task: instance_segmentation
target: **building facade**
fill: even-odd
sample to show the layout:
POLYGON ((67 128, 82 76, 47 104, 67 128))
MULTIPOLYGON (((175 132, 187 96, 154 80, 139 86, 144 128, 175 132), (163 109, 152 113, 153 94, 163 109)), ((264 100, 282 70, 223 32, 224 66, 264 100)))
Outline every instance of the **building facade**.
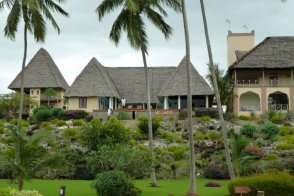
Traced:
MULTIPOLYGON (((268 37, 260 43, 252 48, 251 50, 247 51, 242 48, 242 45, 235 51, 236 61, 231 64, 228 71, 234 77, 234 100, 233 105, 235 115, 248 115, 253 112, 260 114, 270 110, 283 111, 294 110, 294 78, 293 74, 294 64, 294 37, 288 36, 284 37, 268 37)), ((246 38, 251 35, 240 34, 239 39, 246 38)))

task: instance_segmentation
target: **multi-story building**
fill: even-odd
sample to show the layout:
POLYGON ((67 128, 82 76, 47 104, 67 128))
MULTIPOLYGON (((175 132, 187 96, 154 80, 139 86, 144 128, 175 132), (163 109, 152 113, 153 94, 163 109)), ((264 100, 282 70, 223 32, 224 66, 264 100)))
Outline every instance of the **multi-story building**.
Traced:
POLYGON ((254 112, 258 114, 271 110, 286 111, 294 109, 294 78, 293 74, 294 64, 294 36, 286 36, 268 37, 254 47, 254 32, 248 33, 231 33, 230 31, 227 38, 228 42, 228 57, 229 73, 234 77, 234 99, 233 106, 235 115, 247 115, 251 112, 254 112))

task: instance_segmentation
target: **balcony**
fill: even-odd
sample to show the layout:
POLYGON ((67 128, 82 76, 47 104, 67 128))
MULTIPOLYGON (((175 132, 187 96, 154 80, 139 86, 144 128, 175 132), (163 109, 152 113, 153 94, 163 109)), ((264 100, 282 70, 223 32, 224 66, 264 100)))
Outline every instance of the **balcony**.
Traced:
POLYGON ((269 104, 268 106, 268 110, 283 111, 287 111, 289 107, 288 108, 288 104, 269 104))
POLYGON ((43 95, 41 95, 41 101, 49 101, 47 100, 52 101, 60 101, 62 98, 60 95, 54 96, 49 97, 49 100, 47 96, 43 95))
POLYGON ((264 80, 264 84, 263 85, 263 81, 256 79, 237 79, 236 82, 235 86, 238 87, 259 87, 263 86, 268 87, 286 87, 293 86, 291 79, 281 79, 269 80, 271 79, 264 80))

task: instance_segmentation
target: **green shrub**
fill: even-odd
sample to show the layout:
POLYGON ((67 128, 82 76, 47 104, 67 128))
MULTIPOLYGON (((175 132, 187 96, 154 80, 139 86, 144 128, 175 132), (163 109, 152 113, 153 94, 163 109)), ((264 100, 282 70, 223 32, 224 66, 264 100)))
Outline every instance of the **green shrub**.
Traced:
POLYGON ((287 111, 285 114, 285 120, 290 121, 294 119, 294 113, 291 111, 287 111))
POLYGON ((265 123, 261 129, 261 132, 264 133, 265 137, 265 139, 270 139, 272 138, 279 133, 279 129, 275 124, 268 122, 266 123, 265 123))
POLYGON ((97 195, 104 196, 136 196, 140 194, 142 192, 137 188, 136 188, 134 184, 131 180, 125 173, 118 171, 109 171, 98 174, 95 180, 92 185, 92 188, 96 190, 97 194, 97 195))
POLYGON ((218 140, 222 138, 222 134, 220 132, 216 131, 208 131, 206 134, 209 139, 214 140, 218 140))
POLYGON ((249 193, 245 195, 248 196, 256 196, 257 191, 264 191, 266 196, 293 196, 294 184, 294 177, 290 175, 287 173, 265 173, 267 174, 252 175, 254 176, 239 178, 230 181, 228 185, 230 195, 235 195, 234 192, 234 187, 237 186, 245 186, 249 187, 252 191, 249 193))
POLYGON ((281 144, 277 144, 275 148, 277 150, 292 150, 294 147, 294 145, 293 144, 285 143, 279 143, 281 144))
POLYGON ((255 119, 256 117, 256 113, 253 111, 250 112, 250 117, 251 119, 255 119))
POLYGON ((48 108, 42 107, 38 107, 40 108, 35 108, 39 110, 34 110, 34 116, 37 122, 49 121, 52 118, 53 114, 52 116, 52 111, 48 108))
POLYGON ((51 123, 47 121, 45 121, 41 123, 40 128, 47 128, 52 129, 51 123))
POLYGON ((0 125, 0 134, 3 134, 5 130, 5 129, 1 123, 0 125))
POLYGON ((117 119, 120 120, 129 120, 130 119, 127 112, 119 112, 117 115, 117 119))
MULTIPOLYGON (((146 135, 147 137, 148 133, 148 118, 146 116, 142 115, 140 115, 138 119, 139 123, 138 122, 138 127, 142 134, 146 135)), ((160 121, 154 117, 153 116, 152 123, 152 129, 153 135, 154 137, 158 135, 158 130, 160 126, 160 121)))
POLYGON ((10 188, 0 188, 0 196, 10 196, 10 188))
POLYGON ((294 133, 294 128, 290 127, 280 127, 279 131, 280 129, 280 135, 282 136, 289 135, 293 135, 294 133))
POLYGON ((73 126, 83 126, 85 123, 86 122, 82 119, 76 119, 74 120, 73 121, 73 126))
POLYGON ((10 191, 10 195, 13 196, 44 196, 41 194, 37 192, 39 191, 33 190, 25 190, 19 191, 15 189, 11 189, 10 191))
POLYGON ((86 111, 82 110, 70 110, 66 111, 67 118, 70 119, 84 119, 87 115, 88 117, 88 113, 86 111))
POLYGON ((205 168, 204 169, 203 177, 211 179, 229 179, 229 175, 227 167, 225 164, 221 164, 213 163, 211 164, 210 164, 205 168))
POLYGON ((257 138, 255 141, 255 145, 259 147, 264 147, 268 144, 267 143, 263 138, 257 138))
POLYGON ((174 160, 178 161, 184 159, 188 156, 187 151, 188 153, 188 147, 186 146, 170 146, 167 148, 168 152, 172 153, 172 155, 174 158, 174 160))
POLYGON ((269 154, 264 158, 267 160, 275 160, 279 159, 279 156, 277 154, 271 153, 273 154, 269 154))
POLYGON ((179 111, 178 116, 178 120, 183 120, 187 119, 188 116, 187 111, 181 110, 183 111, 179 111))
POLYGON ((257 122, 257 124, 261 125, 266 123, 268 120, 265 118, 260 118, 257 122))
POLYGON ((60 120, 56 119, 52 121, 52 123, 59 127, 67 125, 65 124, 67 123, 63 120, 60 120))
POLYGON ((167 119, 172 122, 175 121, 175 117, 173 116, 171 116, 167 119))
POLYGON ((58 118, 62 116, 64 112, 64 110, 60 108, 52 108, 52 114, 54 118, 58 118))
POLYGON ((203 140, 207 139, 205 134, 201 133, 202 132, 197 131, 193 136, 194 139, 199 140, 203 140))
POLYGON ((233 122, 237 120, 237 117, 233 114, 235 113, 233 113, 228 112, 224 114, 224 118, 225 120, 233 122))
POLYGON ((284 136, 282 140, 288 142, 286 143, 294 144, 294 135, 287 135, 285 136, 284 136))
MULTIPOLYGON (((29 123, 27 121, 22 119, 21 122, 21 123, 23 127, 28 127, 29 125, 29 123)), ((18 121, 18 119, 12 119, 8 122, 14 125, 17 125, 18 121)))
POLYGON ((248 121, 252 119, 248 116, 242 115, 241 115, 239 117, 240 120, 248 121))
POLYGON ((242 135, 250 137, 250 138, 253 137, 253 134, 256 130, 256 126, 255 126, 251 124, 246 124, 242 126, 240 130, 240 132, 242 135))
POLYGON ((282 113, 280 113, 275 115, 271 118, 271 121, 276 124, 280 124, 284 123, 284 119, 285 121, 284 116, 282 113))
POLYGON ((271 119, 275 116, 277 115, 277 111, 275 110, 270 110, 266 112, 266 116, 267 115, 269 119, 271 119))
POLYGON ((164 121, 164 117, 162 116, 157 115, 153 117, 152 120, 158 122, 163 122, 164 121))
POLYGON ((209 116, 211 118, 219 118, 218 111, 216 107, 214 110, 204 110, 198 109, 195 111, 195 115, 196 117, 209 116))
POLYGON ((210 121, 210 117, 208 116, 203 116, 199 118, 201 119, 199 120, 204 121, 210 121))
POLYGON ((178 143, 182 143, 183 141, 180 135, 179 134, 167 131, 162 131, 160 134, 160 135, 162 139, 166 139, 167 143, 174 143, 174 142, 178 143))
POLYGON ((79 136, 78 131, 76 128, 67 128, 63 130, 61 134, 61 136, 70 140, 76 140, 78 137, 79 136))

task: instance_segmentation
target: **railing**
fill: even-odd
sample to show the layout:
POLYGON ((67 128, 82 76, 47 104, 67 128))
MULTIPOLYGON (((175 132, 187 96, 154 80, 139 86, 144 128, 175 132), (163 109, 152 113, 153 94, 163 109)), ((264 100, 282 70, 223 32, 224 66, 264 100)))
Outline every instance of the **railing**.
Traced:
POLYGON ((288 110, 289 106, 288 108, 288 104, 269 104, 268 106, 268 110, 279 110, 277 111, 284 110, 288 110))
MULTIPOLYGON (((56 95, 58 96, 50 96, 49 99, 51 101, 57 100, 61 100, 62 99, 60 95, 56 95)), ((41 100, 44 101, 48 101, 48 97, 44 95, 41 95, 41 100)))
POLYGON ((236 85, 242 86, 246 86, 251 85, 249 86, 254 85, 255 86, 259 85, 259 81, 257 80, 245 79, 243 80, 238 80, 236 81, 236 85))
POLYGON ((287 79, 269 80, 265 80, 264 82, 264 86, 262 81, 263 80, 253 79, 244 79, 242 80, 236 80, 236 86, 245 86, 243 87, 250 86, 263 86, 277 87, 288 86, 292 86, 294 85, 291 80, 292 79, 287 79))
POLYGON ((252 104, 248 105, 240 105, 240 111, 260 111, 260 105, 258 104, 252 104))

